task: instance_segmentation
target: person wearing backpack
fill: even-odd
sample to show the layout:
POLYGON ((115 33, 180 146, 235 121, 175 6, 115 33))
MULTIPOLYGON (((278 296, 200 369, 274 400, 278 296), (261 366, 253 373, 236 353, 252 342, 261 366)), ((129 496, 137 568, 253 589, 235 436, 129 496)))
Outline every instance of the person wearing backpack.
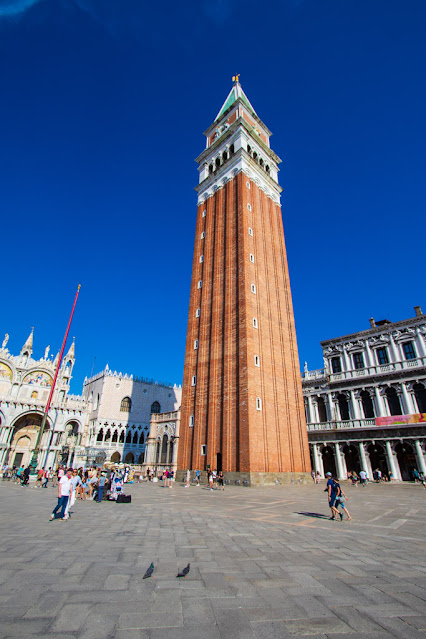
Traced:
POLYGON ((330 520, 336 520, 336 515, 340 514, 335 506, 336 498, 336 494, 335 481, 332 477, 331 471, 326 473, 327 482, 327 486, 325 490, 328 494, 329 506, 331 510, 331 515, 330 520))
POLYGON ((42 484, 42 488, 47 488, 47 485, 50 477, 51 471, 51 467, 49 467, 49 469, 44 471, 44 480, 42 484))
POLYGON ((347 498, 346 494, 343 491, 340 485, 337 480, 333 479, 335 494, 336 494, 335 503, 335 507, 340 517, 341 522, 343 519, 343 513, 344 511, 347 516, 347 521, 352 519, 349 512, 345 506, 347 498), (343 511, 342 513, 338 511, 339 505, 343 511))

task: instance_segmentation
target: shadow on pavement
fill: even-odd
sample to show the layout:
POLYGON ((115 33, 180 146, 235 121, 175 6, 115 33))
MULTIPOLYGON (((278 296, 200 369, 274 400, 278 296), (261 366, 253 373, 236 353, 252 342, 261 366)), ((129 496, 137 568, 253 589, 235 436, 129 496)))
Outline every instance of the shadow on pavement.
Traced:
POLYGON ((327 519, 329 518, 329 515, 319 514, 321 513, 303 512, 298 512, 294 513, 297 514, 305 516, 314 518, 327 519))

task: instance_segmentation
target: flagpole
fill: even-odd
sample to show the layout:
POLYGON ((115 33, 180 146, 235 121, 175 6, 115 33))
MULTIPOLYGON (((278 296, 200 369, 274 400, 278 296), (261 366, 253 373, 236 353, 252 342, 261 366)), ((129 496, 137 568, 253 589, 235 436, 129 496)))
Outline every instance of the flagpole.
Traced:
MULTIPOLYGON (((39 449, 41 441, 47 421, 49 411, 59 372, 66 343, 78 297, 81 286, 79 283, 76 293, 71 313, 63 341, 54 377, 46 406, 37 439, 36 445, 33 451, 32 459, 30 464, 33 474, 37 467, 39 449)), ((45 464, 47 464, 47 457, 50 448, 50 444, 49 442, 45 464)))

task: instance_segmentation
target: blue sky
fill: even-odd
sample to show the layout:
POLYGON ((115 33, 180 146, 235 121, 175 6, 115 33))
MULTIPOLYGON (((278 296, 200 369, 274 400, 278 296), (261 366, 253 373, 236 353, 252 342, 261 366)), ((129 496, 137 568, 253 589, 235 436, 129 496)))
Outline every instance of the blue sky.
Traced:
POLYGON ((280 175, 284 220, 301 364, 307 359, 310 369, 323 366, 319 341, 368 327, 368 318, 398 320, 414 315, 413 306, 419 304, 426 310, 424 282, 425 189, 426 5, 423 0, 272 0, 262 5, 251 0, 207 0, 149 3, 133 0, 0 0, 0 204, 2 236, 2 294, 0 334, 10 333, 9 350, 17 352, 35 325, 35 356, 42 356, 46 345, 59 350, 77 284, 83 284, 70 336, 75 334, 77 359, 72 389, 79 393, 84 376, 105 366, 153 379, 180 383, 182 379, 195 223, 197 170, 194 159, 206 145, 202 132, 210 125, 230 89, 232 75, 240 72, 242 86, 261 118, 274 133, 270 144, 283 160, 280 175))

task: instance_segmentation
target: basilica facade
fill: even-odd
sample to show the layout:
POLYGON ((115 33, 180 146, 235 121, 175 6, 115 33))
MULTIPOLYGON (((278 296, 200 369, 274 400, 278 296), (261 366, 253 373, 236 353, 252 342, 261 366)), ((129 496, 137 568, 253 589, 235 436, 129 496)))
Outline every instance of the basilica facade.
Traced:
POLYGON ((414 468, 426 474, 425 452, 426 448, 426 316, 417 305, 414 317, 398 322, 370 320, 370 329, 321 342, 324 359, 324 369, 309 371, 306 363, 302 381, 309 443, 313 469, 323 475, 328 471, 341 478, 346 477, 347 472, 365 470, 371 479, 374 470, 379 469, 385 475, 392 473, 394 480, 411 480, 414 468))
MULTIPOLYGON (((50 347, 46 347, 43 358, 35 359, 33 355, 33 331, 31 331, 19 354, 14 356, 7 348, 9 336, 5 336, 0 351, 0 465, 7 463, 29 465, 37 440, 38 434, 59 359, 59 353, 54 359, 49 355, 50 347)), ((85 444, 85 428, 87 417, 87 403, 82 397, 69 394, 69 387, 75 360, 75 346, 73 342, 62 362, 58 375, 57 381, 38 454, 37 467, 52 467, 61 462, 77 462, 78 454, 85 444)))

